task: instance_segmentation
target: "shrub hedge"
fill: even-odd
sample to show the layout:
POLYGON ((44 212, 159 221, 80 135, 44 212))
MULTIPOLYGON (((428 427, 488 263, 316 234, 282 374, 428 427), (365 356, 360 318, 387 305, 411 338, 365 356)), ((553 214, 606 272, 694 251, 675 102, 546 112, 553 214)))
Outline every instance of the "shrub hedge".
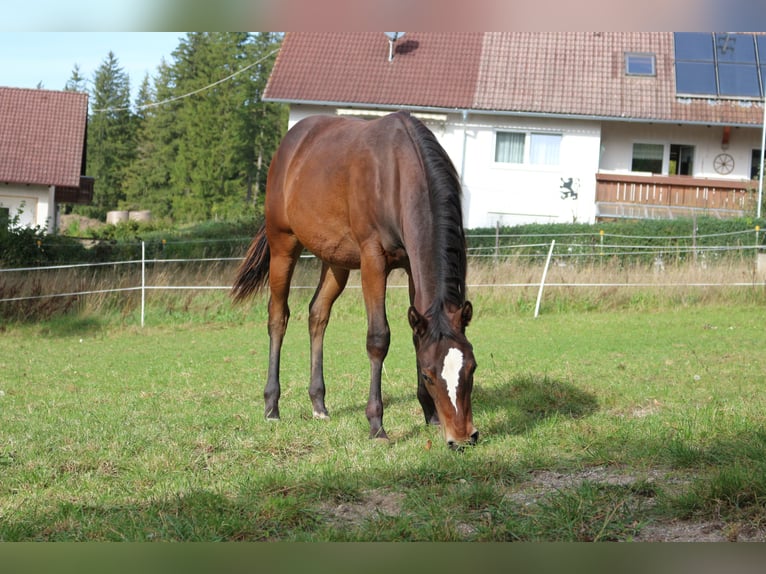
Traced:
MULTIPOLYGON (((225 258, 242 256, 261 222, 257 217, 252 219, 230 222, 213 221, 186 227, 172 227, 160 224, 131 221, 90 230, 86 238, 75 238, 57 234, 45 234, 42 229, 23 227, 12 221, 7 228, 0 226, 0 267, 7 268, 77 263, 91 263, 140 259, 141 241, 145 242, 147 259, 225 258)), ((666 249, 682 259, 693 251, 693 246, 718 246, 727 247, 764 245, 766 232, 760 231, 756 237, 755 227, 766 228, 766 220, 749 218, 724 219, 706 218, 688 219, 602 222, 598 223, 534 224, 495 228, 479 228, 466 231, 470 255, 492 256, 545 255, 552 239, 571 252, 592 252, 603 247, 605 254, 625 258, 655 257, 631 252, 629 248, 636 245, 666 249)))

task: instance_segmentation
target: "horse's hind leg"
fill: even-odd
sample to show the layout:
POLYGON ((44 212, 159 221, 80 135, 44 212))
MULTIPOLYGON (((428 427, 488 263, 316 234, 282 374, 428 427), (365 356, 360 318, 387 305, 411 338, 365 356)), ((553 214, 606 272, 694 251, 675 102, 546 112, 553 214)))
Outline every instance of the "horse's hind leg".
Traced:
POLYGON ((328 413, 324 403, 325 392, 325 384, 323 376, 323 341, 331 310, 333 304, 345 287, 349 274, 349 270, 331 266, 324 262, 322 269, 320 282, 310 304, 309 327, 311 346, 311 377, 309 391, 315 418, 328 418, 328 413))
POLYGON ((268 331, 270 340, 268 373, 266 386, 264 391, 265 409, 265 417, 270 420, 275 420, 279 419, 280 382, 279 378, 281 349, 290 314, 288 303, 289 288, 292 276, 301 248, 295 240, 291 249, 275 249, 272 245, 271 252, 269 274, 270 289, 268 331))
POLYGON ((387 273, 384 259, 376 255, 365 257, 363 254, 361 269, 362 286, 368 320, 367 349, 371 370, 371 381, 366 413, 370 426, 370 438, 388 439, 387 435, 383 427, 383 406, 381 388, 381 379, 383 363, 388 352, 390 341, 390 330, 386 316, 385 301, 387 273))

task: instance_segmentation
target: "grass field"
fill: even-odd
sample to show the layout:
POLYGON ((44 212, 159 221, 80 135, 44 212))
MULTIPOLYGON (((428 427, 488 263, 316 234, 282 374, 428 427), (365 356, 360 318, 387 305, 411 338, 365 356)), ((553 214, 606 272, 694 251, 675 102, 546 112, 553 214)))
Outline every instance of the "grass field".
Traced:
POLYGON ((632 293, 628 304, 598 306, 598 298, 580 306, 563 305, 550 293, 540 318, 531 318, 529 299, 479 288, 470 292, 476 313, 468 332, 478 360, 474 394, 474 422, 482 434, 478 445, 458 454, 447 449, 435 427, 426 427, 415 395, 415 371, 403 289, 388 292, 393 341, 384 372, 385 423, 391 442, 370 441, 364 410, 368 387, 368 365, 364 349, 365 322, 358 290, 350 290, 337 303, 326 340, 329 421, 313 421, 308 396, 308 345, 305 292, 296 293, 283 359, 282 421, 268 424, 262 417, 267 342, 264 298, 232 310, 222 293, 207 294, 204 303, 155 295, 145 328, 139 328, 136 309, 106 314, 88 312, 39 323, 18 323, 0 327, 0 540, 103 540, 462 541, 765 540, 766 529, 766 378, 763 292, 717 298, 681 297, 657 306, 657 295, 632 293))

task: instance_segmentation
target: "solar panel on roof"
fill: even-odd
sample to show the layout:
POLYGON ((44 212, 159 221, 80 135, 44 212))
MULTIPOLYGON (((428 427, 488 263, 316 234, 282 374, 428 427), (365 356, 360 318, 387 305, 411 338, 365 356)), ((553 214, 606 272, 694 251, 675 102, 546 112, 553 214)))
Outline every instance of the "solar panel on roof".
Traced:
POLYGON ((715 33, 715 42, 718 62, 725 62, 748 63, 756 64, 755 44, 752 35, 742 34, 722 33, 715 33))
POLYGON ((761 91, 758 79, 758 71, 756 65, 744 64, 731 64, 719 63, 718 69, 719 75, 719 94, 725 96, 741 96, 760 97, 761 91))
POLYGON ((708 33, 674 33, 674 39, 676 60, 699 60, 712 61, 714 56, 713 51, 712 36, 708 33))
POLYGON ((693 62, 676 62, 676 92, 685 94, 706 95, 717 94, 716 77, 715 69, 713 63, 703 62, 693 62))
POLYGON ((719 33, 674 33, 676 93, 680 95, 692 95, 739 98, 761 98, 764 93, 764 71, 766 71, 766 38, 749 34, 719 33))

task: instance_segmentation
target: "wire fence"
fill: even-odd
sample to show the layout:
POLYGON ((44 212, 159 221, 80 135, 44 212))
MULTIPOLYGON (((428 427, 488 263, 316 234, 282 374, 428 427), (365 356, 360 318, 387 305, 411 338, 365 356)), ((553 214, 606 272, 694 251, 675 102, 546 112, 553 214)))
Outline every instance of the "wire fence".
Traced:
MULTIPOLYGON (((503 281, 495 276, 488 280, 476 279, 468 283, 469 288, 523 289, 534 288, 538 291, 535 312, 537 317, 544 289, 562 287, 570 288, 707 287, 766 287, 766 258, 760 229, 722 233, 710 235, 640 236, 599 233, 531 235, 499 234, 467 235, 469 261, 485 267, 519 264, 529 269, 539 265, 539 276, 521 281, 503 281), (604 280, 611 276, 608 271, 588 280, 568 278, 565 282, 548 279, 550 267, 576 269, 604 266, 615 261, 618 267, 629 263, 644 264, 655 272, 649 281, 621 276, 616 280, 604 280), (682 261, 704 268, 725 260, 745 263, 754 271, 746 279, 717 275, 709 279, 673 277, 664 282, 662 273, 666 267, 682 261)), ((140 245, 140 257, 115 261, 33 266, 6 269, 0 267, 0 305, 46 299, 79 297, 115 293, 140 293, 142 327, 145 319, 147 293, 155 291, 229 291, 232 285, 197 281, 191 284, 177 284, 172 281, 153 282, 147 276, 147 268, 155 272, 165 265, 237 265, 243 257, 147 257, 146 241, 140 245), (98 281, 81 279, 77 283, 82 288, 45 291, 39 284, 32 294, 17 286, 33 281, 36 274, 68 271, 101 270, 98 281), (11 276, 16 278, 16 293, 6 287, 11 276), (104 275, 114 277, 113 283, 104 287, 104 275)), ((315 289, 316 285, 293 284, 292 289, 315 289)), ((180 279, 194 278, 194 274, 177 274, 180 279)), ((390 288, 407 288, 405 284, 391 284, 390 288)), ((353 289, 361 287, 350 282, 348 288, 353 289)), ((305 259, 314 258, 309 254, 304 254, 305 259)))

